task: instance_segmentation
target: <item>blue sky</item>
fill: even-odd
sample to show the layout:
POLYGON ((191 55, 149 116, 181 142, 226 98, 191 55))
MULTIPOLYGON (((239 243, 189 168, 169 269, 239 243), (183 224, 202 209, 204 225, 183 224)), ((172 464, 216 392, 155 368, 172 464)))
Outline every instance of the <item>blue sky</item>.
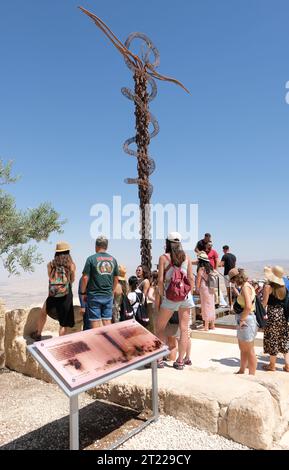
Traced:
MULTIPOLYGON (((0 32, 1 79, 0 96, 0 156, 5 159, 13 159, 15 172, 22 175, 21 181, 9 188, 20 208, 32 207, 49 200, 68 222, 61 237, 70 242, 80 271, 85 259, 93 250, 93 241, 90 235, 90 208, 95 202, 111 205, 113 195, 121 195, 124 204, 137 202, 137 187, 124 184, 124 178, 136 176, 136 161, 122 152, 123 141, 134 134, 133 104, 119 93, 122 86, 133 87, 133 80, 119 53, 91 21, 76 8, 80 4, 101 17, 123 42, 131 31, 145 32, 158 47, 162 58, 158 72, 180 79, 190 91, 190 96, 173 84, 158 81, 158 96, 151 104, 151 111, 159 120, 161 132, 151 143, 150 151, 158 166, 152 177, 154 192, 152 202, 199 204, 199 235, 211 231, 215 247, 220 253, 222 244, 229 243, 240 260, 258 260, 272 258, 289 258, 288 236, 289 224, 287 215, 288 189, 289 106, 285 100, 285 85, 289 78, 289 5, 287 0, 195 0, 176 2, 169 0, 79 1, 71 0, 12 0, 1 3, 0 32)), ((132 267, 138 264, 138 241, 111 241, 110 249, 120 262, 132 267)), ((49 244, 44 243, 39 247, 48 261, 59 236, 52 236, 49 244)), ((155 241, 153 254, 155 263, 164 243, 155 241)))

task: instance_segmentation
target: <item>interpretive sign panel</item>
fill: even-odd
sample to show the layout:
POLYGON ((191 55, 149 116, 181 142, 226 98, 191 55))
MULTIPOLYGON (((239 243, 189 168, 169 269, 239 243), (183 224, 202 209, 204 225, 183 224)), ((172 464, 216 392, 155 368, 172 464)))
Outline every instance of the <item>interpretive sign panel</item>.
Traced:
POLYGON ((130 320, 94 329, 42 341, 36 342, 33 344, 40 354, 60 376, 65 383, 73 390, 95 380, 104 378, 108 375, 120 370, 125 369, 143 359, 148 359, 163 351, 167 351, 167 347, 155 336, 134 320, 130 320))

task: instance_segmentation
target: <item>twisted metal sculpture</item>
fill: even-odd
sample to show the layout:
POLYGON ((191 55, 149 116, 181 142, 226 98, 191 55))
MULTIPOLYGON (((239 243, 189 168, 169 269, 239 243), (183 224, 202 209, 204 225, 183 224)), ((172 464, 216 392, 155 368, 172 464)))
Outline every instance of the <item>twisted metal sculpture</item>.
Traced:
POLYGON ((99 29, 104 33, 123 56, 126 64, 132 70, 135 83, 134 92, 124 86, 121 90, 122 94, 135 103, 136 131, 136 135, 126 140, 123 146, 126 153, 137 158, 138 166, 138 178, 125 178, 125 182, 129 184, 137 184, 140 203, 140 210, 141 218, 140 223, 141 247, 141 264, 147 266, 150 271, 152 267, 151 242, 150 203, 153 187, 149 179, 150 175, 155 171, 155 161, 149 156, 148 149, 151 138, 155 137, 159 131, 159 125, 157 119, 149 112, 149 103, 157 96, 157 87, 154 78, 175 83, 188 92, 182 83, 175 79, 161 75, 154 69, 159 66, 160 60, 159 52, 148 37, 145 34, 137 32, 131 33, 124 44, 119 40, 109 28, 100 18, 80 6, 81 11, 91 18, 99 29), (143 53, 141 58, 133 53, 129 49, 134 39, 141 39, 146 45, 147 49, 143 53), (131 144, 136 144, 137 151, 130 148, 131 144), (152 124, 153 128, 152 132, 149 132, 149 124, 152 124), (150 57, 152 53, 154 57, 153 62, 150 62, 150 57), (148 93, 148 85, 152 89, 148 93))

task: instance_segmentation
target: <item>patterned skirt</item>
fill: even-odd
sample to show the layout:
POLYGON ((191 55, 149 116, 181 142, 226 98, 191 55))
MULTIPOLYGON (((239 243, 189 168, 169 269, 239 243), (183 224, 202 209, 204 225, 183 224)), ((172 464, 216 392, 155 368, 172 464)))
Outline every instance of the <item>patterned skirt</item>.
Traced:
POLYGON ((275 356, 279 353, 285 354, 289 352, 289 330, 287 321, 284 315, 284 309, 282 305, 271 306, 269 305, 267 310, 268 318, 264 331, 264 353, 271 354, 269 355, 275 356))

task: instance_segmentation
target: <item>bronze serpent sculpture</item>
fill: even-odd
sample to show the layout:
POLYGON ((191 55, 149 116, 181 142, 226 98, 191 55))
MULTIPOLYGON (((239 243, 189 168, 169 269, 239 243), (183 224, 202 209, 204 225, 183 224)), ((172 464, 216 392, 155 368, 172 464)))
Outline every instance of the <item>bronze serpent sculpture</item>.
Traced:
POLYGON ((124 44, 120 41, 105 23, 98 17, 84 8, 80 7, 81 11, 91 18, 99 29, 104 33, 123 56, 126 64, 133 73, 135 84, 134 92, 126 87, 121 88, 122 94, 135 103, 136 128, 136 135, 126 140, 123 146, 124 151, 128 154, 137 158, 138 178, 126 178, 125 182, 129 184, 137 184, 140 204, 140 228, 141 242, 140 246, 141 258, 141 264, 147 266, 150 271, 152 267, 151 242, 151 228, 150 201, 153 190, 153 186, 150 182, 149 178, 155 169, 155 161, 149 156, 148 149, 151 138, 155 137, 159 131, 159 125, 157 120, 149 110, 149 103, 157 96, 157 87, 154 78, 160 80, 172 82, 182 87, 185 91, 189 93, 182 83, 173 78, 160 75, 155 69, 159 66, 160 60, 159 51, 145 34, 138 32, 131 33, 124 44), (140 39, 146 45, 146 49, 141 58, 129 50, 131 43, 136 39, 140 39), (149 126, 151 122, 153 128, 152 132, 149 132, 149 126), (132 144, 136 144, 137 150, 130 148, 132 144), (154 58, 153 62, 150 62, 151 53, 154 58), (148 92, 148 84, 150 87, 150 92, 148 92))

